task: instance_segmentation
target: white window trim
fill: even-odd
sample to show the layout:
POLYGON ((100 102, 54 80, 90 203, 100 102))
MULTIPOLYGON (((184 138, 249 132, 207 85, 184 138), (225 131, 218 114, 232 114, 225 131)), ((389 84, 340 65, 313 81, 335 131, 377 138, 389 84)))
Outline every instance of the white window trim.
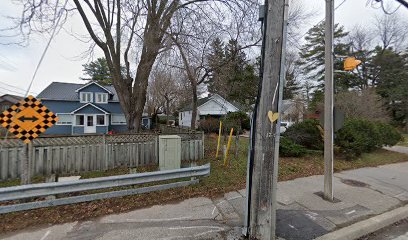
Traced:
POLYGON ((80 127, 84 127, 85 125, 85 114, 75 114, 74 117, 74 122, 73 126, 80 127), (77 125, 76 122, 76 117, 78 116, 83 116, 84 118, 84 124, 82 125, 77 125))
POLYGON ((92 103, 93 101, 93 92, 80 92, 80 103, 92 103), (90 94, 91 98, 90 96, 90 101, 83 101, 82 99, 82 95, 84 94, 90 94))
POLYGON ((125 123, 114 123, 113 120, 113 115, 123 115, 125 118, 125 115, 123 114, 111 114, 111 125, 127 125, 125 121, 125 123))
POLYGON ((109 95, 108 93, 95 93, 95 103, 106 104, 108 103, 109 95), (104 95, 106 99, 106 101, 98 101, 98 97, 99 95, 103 96, 101 98, 102 100, 104 95))
POLYGON ((71 117, 71 123, 61 123, 58 121, 57 120, 56 125, 73 125, 73 120, 72 122, 73 118, 73 115, 70 113, 56 113, 57 118, 59 115, 70 115, 71 117))
POLYGON ((95 114, 94 117, 96 120, 96 125, 94 126, 108 126, 107 121, 108 123, 107 119, 108 121, 107 116, 109 115, 105 114, 95 114), (100 115, 104 116, 104 125, 99 125, 97 120, 97 116, 99 116, 100 115))

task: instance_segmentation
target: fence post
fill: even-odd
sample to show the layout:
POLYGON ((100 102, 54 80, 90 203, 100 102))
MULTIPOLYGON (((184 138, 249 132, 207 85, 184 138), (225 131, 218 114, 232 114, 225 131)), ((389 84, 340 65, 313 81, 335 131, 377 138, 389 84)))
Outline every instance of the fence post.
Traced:
POLYGON ((30 178, 31 172, 31 164, 30 164, 32 160, 32 142, 28 143, 30 144, 24 144, 22 148, 22 150, 20 154, 21 158, 21 173, 20 171, 21 177, 21 185, 30 184, 31 182, 31 176, 30 178))
POLYGON ((159 162, 159 147, 158 149, 159 141, 159 135, 156 135, 155 138, 155 147, 154 145, 155 151, 155 157, 154 155, 155 160, 155 164, 158 164, 159 162))
POLYGON ((205 155, 205 134, 203 130, 202 135, 202 140, 201 147, 202 151, 201 154, 201 159, 204 159, 205 155))
POLYGON ((107 148, 106 138, 106 134, 103 134, 103 144, 104 160, 104 170, 108 170, 108 163, 107 148))

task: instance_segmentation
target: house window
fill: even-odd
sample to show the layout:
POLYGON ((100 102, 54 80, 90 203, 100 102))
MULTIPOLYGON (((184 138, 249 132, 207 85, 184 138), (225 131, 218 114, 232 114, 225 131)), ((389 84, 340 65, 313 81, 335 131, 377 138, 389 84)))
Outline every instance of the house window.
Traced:
POLYGON ((111 121, 112 125, 126 125, 126 119, 124 114, 112 114, 111 121))
POLYGON ((75 125, 78 126, 83 126, 84 124, 84 115, 76 115, 75 118, 75 125))
POLYGON ((96 101, 94 102, 99 103, 108 103, 108 94, 106 93, 96 93, 96 101))
POLYGON ((80 102, 83 103, 93 102, 93 96, 92 92, 81 92, 80 95, 80 102))
POLYGON ((96 115, 96 118, 97 126, 105 126, 105 115, 96 115))
POLYGON ((72 123, 72 115, 70 114, 57 114, 57 116, 59 119, 56 124, 57 125, 71 125, 72 123))

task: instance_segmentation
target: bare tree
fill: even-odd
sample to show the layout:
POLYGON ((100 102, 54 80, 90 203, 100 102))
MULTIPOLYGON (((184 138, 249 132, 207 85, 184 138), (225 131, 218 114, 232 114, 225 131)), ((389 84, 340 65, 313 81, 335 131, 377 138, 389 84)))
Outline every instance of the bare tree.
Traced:
POLYGON ((158 101, 163 104, 163 105, 167 118, 166 124, 169 125, 169 117, 175 109, 175 101, 178 95, 180 87, 179 82, 175 78, 171 71, 161 70, 156 70, 153 74, 153 80, 152 87, 153 91, 157 98, 162 99, 158 101))
POLYGON ((335 101, 335 106, 342 110, 345 114, 347 118, 361 118, 373 121, 388 122, 390 119, 389 114, 386 109, 384 100, 376 93, 374 88, 369 89, 365 89, 361 91, 357 91, 343 92, 336 94, 335 101))
MULTIPOLYGON (((15 19, 17 24, 7 30, 17 31, 22 38, 22 42, 27 41, 32 33, 44 33, 52 29, 61 27, 56 20, 62 15, 61 24, 65 23, 72 14, 79 14, 88 33, 92 40, 91 50, 96 46, 101 49, 108 63, 109 69, 112 75, 112 81, 116 90, 130 130, 140 131, 141 119, 146 100, 146 95, 149 77, 157 57, 160 53, 168 48, 168 42, 167 31, 172 23, 175 13, 187 15, 197 23, 209 19, 205 11, 215 12, 233 6, 237 2, 249 2, 244 0, 177 0, 173 1, 163 0, 145 0, 141 1, 123 0, 110 0, 106 1, 98 0, 67 0, 66 5, 57 0, 38 1, 34 0, 16 0, 24 7, 21 17, 15 19), (122 63, 125 67, 127 73, 122 77, 121 70, 122 63)), ((192 39, 196 36, 184 36, 192 39)), ((233 10, 238 11, 238 7, 233 10)))
POLYGON ((406 40, 408 32, 407 26, 408 22, 401 17, 401 16, 396 13, 392 14, 393 15, 384 14, 380 16, 376 16, 375 21, 375 27, 374 32, 378 39, 383 50, 388 49, 386 48, 392 47, 395 49, 402 49, 407 46, 406 40))
MULTIPOLYGON (((256 46, 260 41, 256 18, 257 14, 257 2, 252 0, 231 0, 229 1, 220 1, 216 4, 208 5, 197 5, 192 9, 192 15, 185 12, 177 12, 170 30, 170 37, 175 47, 175 52, 180 60, 178 65, 174 67, 184 70, 186 76, 189 81, 192 95, 191 99, 192 107, 192 112, 191 127, 196 128, 197 116, 198 89, 212 73, 213 68, 209 67, 207 59, 210 51, 210 45, 216 38, 225 39, 231 39, 248 43, 238 50, 252 46, 256 46), (203 19, 198 22, 197 19, 203 19)), ((228 60, 220 64, 227 64, 228 60)))

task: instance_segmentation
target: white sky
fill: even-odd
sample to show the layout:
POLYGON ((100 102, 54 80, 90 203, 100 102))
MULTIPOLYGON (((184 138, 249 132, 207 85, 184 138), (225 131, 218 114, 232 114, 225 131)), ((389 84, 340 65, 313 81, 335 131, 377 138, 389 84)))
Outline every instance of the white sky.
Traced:
MULTIPOLYGON (((79 41, 62 30, 54 39, 40 68, 31 90, 34 95, 38 94, 43 89, 53 81, 64 82, 82 82, 79 78, 82 74, 82 64, 86 63, 87 59, 78 59, 78 56, 87 49, 88 45, 79 41)), ((23 95, 28 86, 38 62, 50 35, 45 36, 35 36, 30 42, 29 47, 23 47, 12 45, 0 45, 0 95, 7 93, 23 95)), ((374 16, 384 14, 381 9, 375 9, 369 5, 366 6, 368 0, 346 0, 344 4, 335 12, 335 21, 345 26, 347 30, 351 29, 354 25, 359 24, 363 26, 370 24, 373 20, 374 16)), ((324 14, 325 0, 304 0, 305 8, 316 11, 318 14, 311 20, 307 29, 324 18, 324 14)), ((11 0, 2 0, 0 11, 0 28, 7 27, 7 21, 3 21, 5 16, 18 16, 20 13, 19 8, 13 5, 11 0)), ((77 33, 86 33, 79 16, 71 19, 67 26, 73 29, 77 33)), ((408 9, 402 7, 397 11, 406 20, 408 20, 408 9)), ((391 12, 397 5, 394 0, 384 0, 391 12)), ((336 6, 344 0, 336 0, 336 6)))

